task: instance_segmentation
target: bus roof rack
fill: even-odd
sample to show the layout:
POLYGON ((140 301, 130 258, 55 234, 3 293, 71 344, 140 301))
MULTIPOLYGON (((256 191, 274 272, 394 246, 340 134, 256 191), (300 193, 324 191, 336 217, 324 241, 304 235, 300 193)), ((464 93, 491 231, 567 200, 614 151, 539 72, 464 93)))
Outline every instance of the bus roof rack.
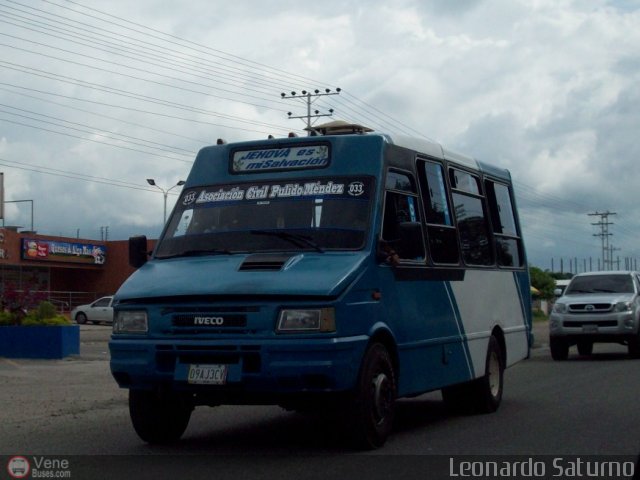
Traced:
POLYGON ((358 124, 346 122, 347 121, 337 120, 320 125, 305 128, 305 130, 314 133, 324 135, 337 135, 373 132, 374 130, 368 127, 358 124))

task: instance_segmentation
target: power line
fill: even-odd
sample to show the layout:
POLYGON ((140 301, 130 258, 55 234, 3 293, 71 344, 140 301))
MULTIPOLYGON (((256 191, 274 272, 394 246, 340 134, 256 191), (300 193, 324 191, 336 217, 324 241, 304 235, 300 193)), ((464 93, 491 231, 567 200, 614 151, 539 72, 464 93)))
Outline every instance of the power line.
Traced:
POLYGON ((139 186, 135 183, 120 180, 82 174, 53 168, 45 166, 29 164, 22 162, 8 160, 0 157, 0 164, 6 167, 29 171, 41 174, 56 176, 70 179, 102 184, 124 188, 153 192, 156 193, 155 189, 143 186, 139 186))
MULTIPOLYGON (((76 20, 71 20, 75 23, 89 27, 89 31, 97 30, 110 35, 116 35, 116 40, 125 43, 117 37, 125 38, 128 42, 135 42, 145 45, 143 48, 147 49, 160 48, 156 51, 165 57, 170 53, 187 57, 195 58, 201 63, 203 59, 174 49, 169 47, 163 46, 133 37, 129 35, 112 31, 98 26, 94 24, 89 24, 76 20)), ((152 35, 91 15, 74 10, 45 0, 40 0, 42 1, 76 13, 80 15, 85 16, 134 32, 178 46, 185 48, 185 46, 172 41, 168 41, 158 36, 152 35)), ((241 77, 251 80, 256 78, 256 68, 253 66, 249 72, 238 67, 225 65, 215 61, 208 61, 210 64, 241 77)), ((11 0, 4 0, 6 1, 36 11, 43 13, 56 19, 70 20, 69 18, 11 0)), ((213 55, 209 52, 187 47, 194 51, 225 60, 225 61, 242 65, 244 67, 248 66, 234 60, 230 60, 219 55, 213 55)), ((22 10, 17 10, 30 15, 34 15, 22 10)), ((72 27, 81 30, 85 30, 79 27, 72 27)), ((114 36, 110 36, 111 39, 114 40, 114 36)), ((70 26, 67 22, 65 25, 70 26)))
MULTIPOLYGON (((77 96, 70 96, 22 86, 4 82, 0 82, 0 85, 3 85, 47 95, 70 99, 70 100, 82 102, 135 112, 184 121, 188 122, 225 128, 232 128, 236 130, 258 133, 262 133, 267 135, 273 132, 269 131, 264 131, 251 129, 247 129, 242 127, 221 124, 200 120, 157 112, 104 102, 81 98, 77 96)), ((276 131, 287 132, 285 129, 276 129, 276 131)))
POLYGON ((76 122, 72 122, 52 116, 39 113, 0 103, 0 107, 2 106, 16 110, 73 125, 89 128, 90 130, 78 129, 58 123, 51 122, 26 115, 24 115, 0 109, 0 112, 36 121, 86 133, 95 134, 107 138, 115 140, 121 140, 120 137, 130 144, 158 149, 157 150, 180 155, 186 155, 191 158, 197 152, 173 146, 139 138, 124 134, 115 133, 111 132, 107 133, 97 128, 76 122))
MULTIPOLYGON (((84 63, 58 57, 4 43, 0 43, 1 46, 29 53, 95 70, 122 76, 132 79, 150 83, 165 87, 225 100, 236 102, 252 106, 283 112, 284 110, 274 107, 258 104, 205 92, 157 81, 91 65, 84 63)), ((207 85, 153 72, 135 67, 126 65, 116 62, 93 58, 96 60, 125 68, 166 78, 209 88, 213 87, 207 85)), ((57 50, 85 57, 83 54, 55 47, 50 46, 37 42, 16 37, 0 32, 0 34, 57 50)), ((234 94, 239 94, 227 89, 216 88, 214 89, 234 94)), ((246 97, 250 97, 262 100, 264 98, 241 94, 246 97)))
MULTIPOLYGON (((259 70, 265 71, 271 74, 275 71, 278 72, 279 77, 283 73, 289 78, 307 79, 301 76, 293 74, 261 64, 243 59, 243 62, 239 62, 235 59, 241 58, 230 54, 201 45, 189 41, 169 34, 166 34, 157 30, 151 29, 143 25, 138 24, 129 21, 98 10, 87 7, 77 2, 70 2, 85 8, 95 11, 113 18, 116 18, 126 23, 133 24, 166 36, 177 39, 185 43, 198 46, 206 49, 206 52, 199 49, 193 49, 194 51, 211 55, 210 51, 214 51, 219 53, 223 53, 227 56, 213 55, 214 57, 218 58, 245 66, 251 66, 252 69, 255 69, 255 65, 259 65, 263 67, 259 70)), ((429 138, 422 133, 412 129, 379 110, 369 105, 365 102, 352 95, 350 96, 356 100, 370 110, 374 110, 384 115, 387 119, 404 126, 404 130, 410 129, 417 133, 420 137, 429 138)), ((114 22, 108 21, 102 18, 86 14, 73 9, 69 9, 53 2, 46 2, 69 10, 82 15, 86 15, 90 17, 128 30, 147 35, 139 30, 129 28, 114 22)), ((361 123, 366 123, 370 124, 373 123, 370 116, 365 113, 365 117, 369 121, 361 123)), ((151 35, 152 38, 158 39, 163 41, 167 41, 166 38, 160 37, 156 35, 151 35)), ((169 40, 169 43, 182 47, 186 46, 169 40)), ((345 108, 353 111, 359 109, 354 104, 354 108, 345 108)), ((148 45, 158 46, 149 42, 148 42, 142 42, 148 45)), ((173 50, 173 51, 182 55, 184 53, 173 50)), ((376 117, 381 118, 377 113, 373 113, 376 117)), ((134 39, 129 36, 126 37, 132 40, 134 39)), ((382 130, 386 130, 387 128, 383 126, 382 130)), ((105 30, 111 33, 115 33, 108 30, 105 30)), ((11 3, 17 3, 16 1, 11 3)), ((137 41, 141 40, 135 39, 137 41)), ((371 111, 369 113, 371 116, 371 111)), ((361 115, 362 113, 357 114, 361 115)))
MULTIPOLYGON (((301 82, 306 82, 311 81, 315 83, 326 84, 328 82, 318 82, 315 80, 272 67, 268 65, 253 61, 204 45, 158 30, 152 28, 146 25, 140 24, 121 17, 93 8, 72 0, 65 0, 68 2, 86 9, 103 15, 162 35, 199 48, 188 47, 193 50, 202 53, 234 63, 249 67, 253 70, 259 70, 280 76, 284 74, 291 78, 296 78, 301 82)), ((132 31, 184 47, 185 46, 175 42, 169 41, 164 38, 153 35, 147 34, 138 30, 123 26, 96 16, 83 13, 55 3, 49 0, 41 0, 44 2, 84 15, 88 16, 107 23, 113 24, 132 31)), ((11 0, 7 0, 13 3, 18 3, 11 0)))
POLYGON ((313 93, 302 89, 301 96, 294 91, 289 95, 281 92, 281 99, 288 99, 303 100, 303 102, 306 106, 306 115, 297 116, 293 116, 291 112, 287 112, 289 119, 306 119, 306 129, 309 135, 311 135, 312 118, 318 118, 333 115, 333 109, 329 109, 327 113, 322 113, 318 110, 315 110, 313 114, 311 108, 316 99, 327 96, 339 95, 341 90, 338 87, 334 93, 328 88, 323 92, 316 88, 313 93))
POLYGON ((280 128, 278 126, 262 122, 248 120, 235 116, 185 105, 120 89, 81 80, 66 76, 53 73, 38 69, 0 60, 0 67, 22 72, 32 75, 78 86, 89 89, 108 93, 128 98, 155 104, 167 107, 221 118, 237 122, 261 126, 280 128))
POLYGON ((166 130, 158 129, 151 127, 148 125, 144 125, 119 118, 106 115, 103 113, 97 113, 93 111, 87 110, 57 102, 41 97, 0 87, 0 90, 25 97, 37 100, 39 102, 45 102, 65 108, 81 112, 104 119, 104 118, 116 121, 121 124, 125 124, 167 135, 173 136, 198 143, 198 144, 202 145, 210 143, 210 140, 205 140, 187 136, 166 130))
MULTIPOLYGON (((177 71, 198 78, 206 79, 219 78, 237 81, 233 83, 217 79, 217 83, 235 86, 238 79, 244 81, 249 80, 238 73, 224 73, 228 70, 215 65, 216 71, 209 68, 204 68, 202 62, 186 61, 179 61, 166 56, 166 52, 162 50, 151 49, 144 47, 146 51, 157 52, 159 55, 150 55, 125 45, 120 45, 104 40, 104 37, 93 37, 86 35, 78 35, 74 33, 63 33, 73 31, 44 23, 44 31, 19 25, 0 19, 1 22, 68 42, 87 47, 104 53, 115 54, 122 58, 130 59, 140 63, 144 63, 165 69, 172 66, 171 71, 177 71), (53 34, 49 31, 60 31, 62 36, 53 34), (155 63, 142 58, 155 60, 162 63, 155 63), (78 40, 89 39, 89 44, 78 40), (105 45, 108 49, 98 47, 95 45, 105 45), (124 54, 122 52, 137 55, 137 57, 124 54), (197 76, 196 71, 204 74, 197 76), (71 37, 74 41, 64 37, 71 37), (179 68, 183 66, 186 70, 179 68)), ((281 88, 280 84, 253 79, 255 83, 274 88, 281 88)), ((246 90, 269 95, 271 91, 253 89, 245 86, 246 90)), ((34 24, 29 21, 17 20, 30 25, 34 24)), ((79 29, 88 31, 90 29, 79 29)), ((120 39, 112 39, 118 41, 120 39)))
POLYGON ((131 151, 168 159, 188 163, 193 163, 189 160, 185 160, 166 155, 146 151, 134 148, 93 139, 54 130, 42 127, 40 127, 4 118, 0 118, 0 120, 5 122, 30 128, 57 134, 91 142, 131 151))
MULTIPOLYGON (((253 66, 256 62, 246 61, 245 59, 244 63, 234 60, 235 56, 229 54, 225 54, 226 58, 220 55, 213 55, 214 57, 222 59, 241 65, 245 67, 249 66, 249 65, 253 66), (234 58, 227 58, 232 57, 234 58)), ((138 33, 142 33, 144 35, 149 35, 138 30, 118 24, 114 22, 108 21, 102 18, 97 17, 93 15, 88 15, 91 18, 97 19, 116 26, 122 28, 138 33)), ((279 73, 279 77, 282 77, 281 73, 285 73, 285 75, 289 78, 295 77, 300 78, 305 78, 300 76, 296 75, 289 74, 277 69, 273 69, 273 67, 266 67, 269 74, 273 73, 273 71, 277 71, 279 73)), ((117 18, 127 23, 134 24, 142 27, 148 30, 147 26, 142 26, 129 21, 125 19, 121 19, 118 17, 113 16, 104 12, 99 11, 94 9, 91 9, 98 12, 112 17, 117 18)), ((53 2, 45 2, 47 3, 61 7, 74 12, 81 15, 87 15, 87 14, 78 11, 73 9, 69 9, 66 7, 60 5, 53 2)), ((62 17, 58 15, 48 13, 43 11, 39 9, 34 9, 53 16, 60 18, 65 18, 67 17, 62 17)), ((153 38, 159 39, 163 41, 167 41, 166 38, 159 37, 155 35, 150 36, 153 38)), ((182 49, 186 45, 175 43, 177 42, 170 41, 169 43, 180 46, 182 49)), ((198 49, 194 49, 196 52, 210 54, 210 52, 208 51, 203 52, 202 50, 198 49)), ((34 8, 30 7, 24 5, 17 2, 10 2, 12 3, 20 5, 26 8, 34 8)), ((194 43, 184 39, 180 39, 180 41, 190 44, 194 44, 194 43)), ((179 38, 161 32, 155 31, 161 33, 166 36, 173 38, 179 38)), ((141 41, 144 43, 147 45, 157 46, 158 45, 147 42, 141 41)), ((372 124, 370 117, 365 117, 369 121, 361 123, 367 123, 372 124)), ((205 49, 215 51, 215 49, 211 49, 200 45, 200 47, 207 48, 205 49)), ((96 28, 100 29, 100 27, 95 27, 94 25, 90 26, 95 30, 96 28)), ((175 52, 181 55, 184 53, 173 50, 175 52)), ((365 102, 358 100, 365 105, 369 105, 365 102)), ((166 51, 162 51, 165 55, 165 62, 166 60, 166 51)), ((83 6, 77 2, 73 2, 77 5, 83 6)), ((128 39, 134 40, 132 37, 127 36, 128 39)), ((418 134, 426 138, 423 134, 420 133, 418 134)), ((139 42, 141 40, 135 39, 135 41, 139 42)), ((387 118, 392 118, 386 114, 387 118)), ((237 72, 238 68, 234 67, 237 72)), ((114 33, 108 30, 105 30, 109 32, 114 33)), ((84 7, 90 9, 90 7, 84 7)), ((385 131, 385 128, 381 129, 385 131)))

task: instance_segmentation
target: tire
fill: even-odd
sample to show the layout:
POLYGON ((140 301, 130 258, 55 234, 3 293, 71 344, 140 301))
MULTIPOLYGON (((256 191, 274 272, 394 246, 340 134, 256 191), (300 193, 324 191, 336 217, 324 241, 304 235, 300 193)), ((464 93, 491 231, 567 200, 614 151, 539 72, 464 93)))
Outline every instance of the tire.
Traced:
POLYGON ((489 340, 485 365, 485 376, 462 384, 450 386, 442 389, 442 397, 449 410, 455 413, 468 414, 478 413, 482 414, 495 412, 499 407, 502 399, 504 383, 504 354, 496 337, 492 335, 489 340))
POLYGON ((550 337, 550 345, 551 355, 554 361, 563 361, 568 358, 569 346, 567 342, 563 339, 554 337, 550 337))
POLYGON ((385 442, 391 432, 395 413, 395 402, 397 394, 396 374, 389 354, 386 348, 380 343, 374 343, 368 347, 362 362, 355 391, 353 393, 348 410, 349 414, 349 435, 355 447, 369 450, 381 447, 385 442))
POLYGON ((129 390, 129 410, 132 423, 135 430, 139 437, 147 443, 156 444, 170 443, 179 439, 187 428, 193 407, 177 394, 161 394, 157 392, 147 391, 129 390))
POLYGON ((592 355, 593 347, 593 342, 589 341, 578 341, 577 346, 578 353, 582 356, 588 356, 592 355))
POLYGON ((476 397, 478 408, 478 413, 491 413, 496 411, 499 407, 502 399, 504 384, 505 355, 500 346, 499 342, 495 336, 491 336, 489 342, 485 367, 485 376, 475 381, 472 388, 472 395, 476 397))
POLYGON ((87 316, 83 313, 78 313, 75 318, 77 324, 85 324, 87 321, 87 316))
POLYGON ((628 341, 628 352, 630 357, 634 359, 639 359, 640 357, 640 333, 628 341))

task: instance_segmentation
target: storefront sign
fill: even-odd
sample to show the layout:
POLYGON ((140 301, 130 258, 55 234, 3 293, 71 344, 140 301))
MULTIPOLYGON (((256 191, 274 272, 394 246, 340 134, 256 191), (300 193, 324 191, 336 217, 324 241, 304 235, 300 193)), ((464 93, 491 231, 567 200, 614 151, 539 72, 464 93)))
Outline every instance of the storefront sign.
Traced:
POLYGON ((22 238, 22 259, 27 260, 74 263, 101 265, 105 264, 106 252, 106 247, 102 245, 53 241, 47 240, 22 238))

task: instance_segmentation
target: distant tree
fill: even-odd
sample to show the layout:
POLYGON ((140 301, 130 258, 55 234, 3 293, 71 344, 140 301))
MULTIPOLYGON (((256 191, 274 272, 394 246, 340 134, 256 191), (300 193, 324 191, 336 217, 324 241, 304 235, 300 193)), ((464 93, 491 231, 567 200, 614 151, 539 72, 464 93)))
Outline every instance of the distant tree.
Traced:
POLYGON ((549 272, 547 269, 546 273, 547 271, 554 279, 559 280, 568 280, 572 278, 573 274, 569 272, 549 272))
POLYGON ((554 298, 555 280, 549 272, 544 271, 537 267, 531 266, 529 268, 531 283, 531 285, 541 292, 540 297, 548 300, 554 298))

